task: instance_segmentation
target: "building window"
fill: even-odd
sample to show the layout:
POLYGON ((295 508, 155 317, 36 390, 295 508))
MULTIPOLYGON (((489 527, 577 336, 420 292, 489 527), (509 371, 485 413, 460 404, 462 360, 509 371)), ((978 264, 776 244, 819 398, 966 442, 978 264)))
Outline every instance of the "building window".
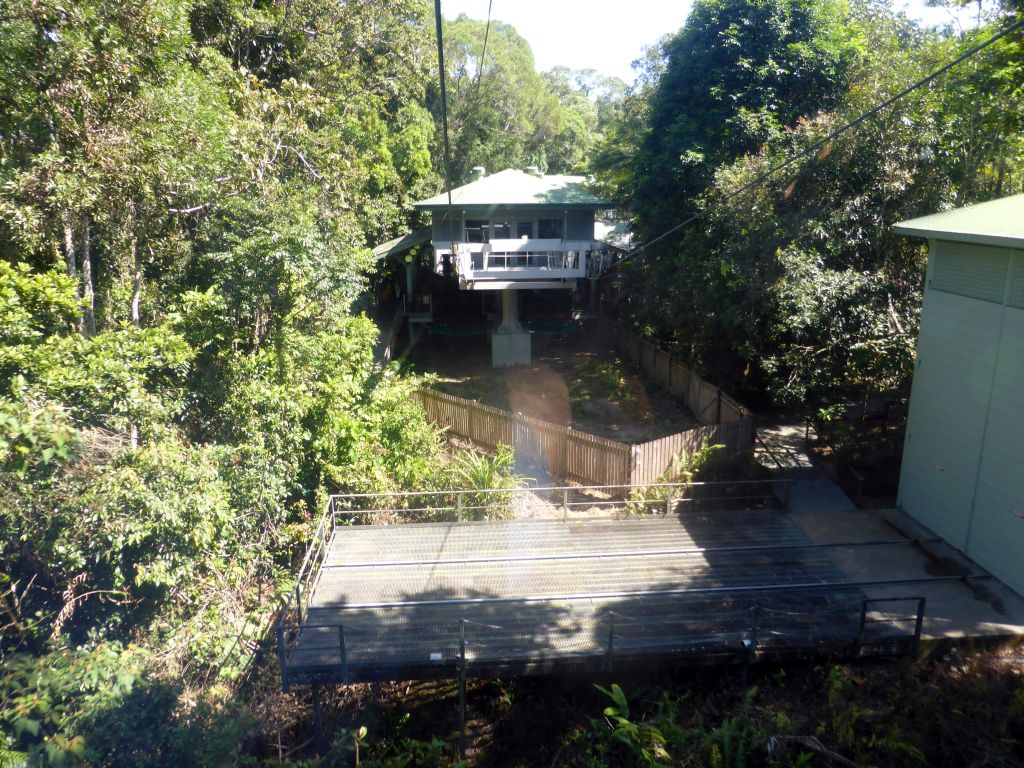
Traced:
POLYGON ((509 222, 506 221, 492 222, 492 239, 509 239, 511 236, 511 226, 509 222))
POLYGON ((563 235, 563 219, 540 219, 538 223, 538 235, 540 239, 562 239, 563 235))
POLYGON ((533 239, 533 221, 519 221, 516 226, 516 237, 519 239, 533 239))
POLYGON ((465 241, 469 243, 481 243, 488 242, 487 231, 489 222, 486 220, 473 220, 467 219, 465 222, 465 241))

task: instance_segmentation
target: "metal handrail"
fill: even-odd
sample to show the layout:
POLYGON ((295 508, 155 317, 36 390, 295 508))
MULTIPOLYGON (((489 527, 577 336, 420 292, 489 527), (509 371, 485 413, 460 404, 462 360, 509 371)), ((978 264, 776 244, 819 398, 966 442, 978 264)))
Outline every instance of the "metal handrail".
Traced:
MULTIPOLYGON (((613 610, 596 615, 588 621, 597 639, 599 628, 607 627, 604 648, 597 642, 592 650, 582 654, 603 658, 603 667, 609 671, 616 657, 616 638, 623 639, 621 630, 638 627, 686 624, 697 625, 703 620, 721 621, 726 619, 736 624, 733 628, 685 636, 692 638, 719 638, 723 640, 738 639, 739 660, 743 665, 745 680, 748 667, 756 660, 761 636, 768 636, 775 640, 785 638, 792 632, 799 632, 798 628, 773 628, 771 621, 765 618, 781 613, 776 609, 755 602, 747 608, 725 612, 704 612, 682 616, 632 617, 613 610)), ((856 633, 851 633, 849 649, 854 657, 860 657, 865 646, 867 623, 899 624, 914 621, 914 629, 907 655, 917 656, 920 644, 926 600, 922 595, 904 597, 866 598, 800 611, 786 611, 783 615, 817 617, 840 611, 849 612, 859 607, 860 619, 856 633), (917 602, 915 616, 871 620, 867 618, 870 604, 917 602)), ((311 646, 306 649, 313 651, 338 650, 340 671, 344 680, 348 680, 351 665, 348 645, 351 641, 343 623, 310 623, 291 625, 283 622, 277 627, 283 686, 288 690, 289 683, 287 662, 289 655, 287 635, 293 634, 293 645, 298 643, 298 633, 304 630, 330 630, 327 636, 336 635, 339 643, 311 646)), ((537 622, 526 626, 507 627, 462 617, 444 626, 458 624, 451 637, 452 645, 459 644, 458 658, 441 658, 434 660, 439 667, 452 667, 460 677, 465 675, 469 657, 465 648, 473 643, 467 632, 467 627, 474 626, 489 630, 538 633, 559 626, 553 622, 537 622)), ((629 652, 641 652, 646 648, 662 648, 673 639, 683 637, 683 633, 677 632, 670 637, 656 638, 646 643, 634 636, 629 639, 629 652)), ((481 648, 493 640, 485 636, 480 643, 481 648)), ((565 653, 567 658, 581 653, 565 653)))
POLYGON ((481 489, 459 489, 428 491, 405 491, 339 494, 330 494, 330 499, 347 499, 393 497, 430 496, 445 495, 455 493, 520 492, 535 493, 557 491, 570 491, 579 492, 591 490, 607 490, 628 488, 630 490, 653 488, 680 488, 767 484, 790 484, 794 482, 791 478, 766 478, 754 480, 677 482, 664 482, 632 485, 628 484, 539 486, 535 487, 527 486, 481 489))
MULTIPOLYGON (((462 502, 466 495, 503 494, 531 494, 562 491, 563 497, 560 504, 565 518, 569 509, 578 506, 606 506, 616 504, 627 504, 643 507, 665 505, 665 499, 651 499, 595 500, 583 502, 568 501, 568 491, 623 489, 621 485, 597 485, 593 486, 556 486, 501 488, 472 490, 404 491, 329 495, 298 572, 295 584, 281 607, 282 618, 292 608, 292 599, 299 618, 303 615, 303 593, 314 576, 314 566, 327 550, 327 544, 337 525, 337 515, 366 515, 388 513, 456 513, 460 521, 469 513, 494 509, 499 504, 467 505, 462 502), (398 509, 362 509, 352 510, 338 507, 343 500, 392 498, 433 497, 450 497, 454 494, 456 501, 454 506, 425 507, 398 509)), ((764 480, 750 480, 679 483, 653 483, 631 487, 641 489, 655 488, 670 489, 681 489, 763 484, 790 483, 788 479, 768 479, 764 480)), ((709 502, 717 499, 691 499, 671 497, 675 502, 696 501, 709 502)), ((762 497, 741 497, 745 499, 762 497)))

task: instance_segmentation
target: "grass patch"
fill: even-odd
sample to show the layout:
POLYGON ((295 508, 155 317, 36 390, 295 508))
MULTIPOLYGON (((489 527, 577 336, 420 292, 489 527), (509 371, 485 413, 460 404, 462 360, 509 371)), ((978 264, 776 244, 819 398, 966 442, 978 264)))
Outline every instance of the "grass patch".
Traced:
POLYGON ((579 367, 577 377, 568 384, 573 414, 582 416, 592 412, 594 402, 601 400, 618 405, 631 417, 641 422, 647 423, 654 417, 647 402, 646 393, 642 384, 619 357, 608 359, 592 357, 579 367))

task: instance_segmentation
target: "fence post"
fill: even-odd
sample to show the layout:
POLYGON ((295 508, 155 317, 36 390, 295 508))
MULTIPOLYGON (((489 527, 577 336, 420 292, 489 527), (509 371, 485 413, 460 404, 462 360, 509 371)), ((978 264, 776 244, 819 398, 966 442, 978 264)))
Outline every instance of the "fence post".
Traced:
POLYGON ((463 504, 462 491, 456 491, 456 501, 457 521, 461 523, 464 519, 463 508, 463 504))
POLYGON ((301 584, 297 582, 295 588, 296 608, 296 612, 298 623, 301 627, 302 621, 301 594, 301 584))
POLYGON ((568 488, 563 488, 562 510, 563 514, 563 522, 567 522, 568 504, 568 488))
POLYGON ((665 513, 666 517, 667 516, 671 515, 673 509, 674 503, 675 498, 673 493, 670 493, 666 500, 665 513))

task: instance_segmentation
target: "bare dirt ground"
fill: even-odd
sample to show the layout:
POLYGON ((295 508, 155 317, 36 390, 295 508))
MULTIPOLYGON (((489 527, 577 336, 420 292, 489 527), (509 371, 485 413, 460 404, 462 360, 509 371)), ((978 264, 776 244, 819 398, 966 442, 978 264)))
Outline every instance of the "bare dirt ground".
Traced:
POLYGON ((696 425, 696 420, 686 407, 643 379, 624 362, 597 348, 584 329, 560 334, 537 334, 532 337, 533 365, 498 370, 491 367, 489 344, 484 337, 445 337, 432 333, 417 345, 409 359, 414 373, 435 375, 435 388, 457 396, 478 400, 483 403, 625 443, 639 443, 679 432, 696 425))

